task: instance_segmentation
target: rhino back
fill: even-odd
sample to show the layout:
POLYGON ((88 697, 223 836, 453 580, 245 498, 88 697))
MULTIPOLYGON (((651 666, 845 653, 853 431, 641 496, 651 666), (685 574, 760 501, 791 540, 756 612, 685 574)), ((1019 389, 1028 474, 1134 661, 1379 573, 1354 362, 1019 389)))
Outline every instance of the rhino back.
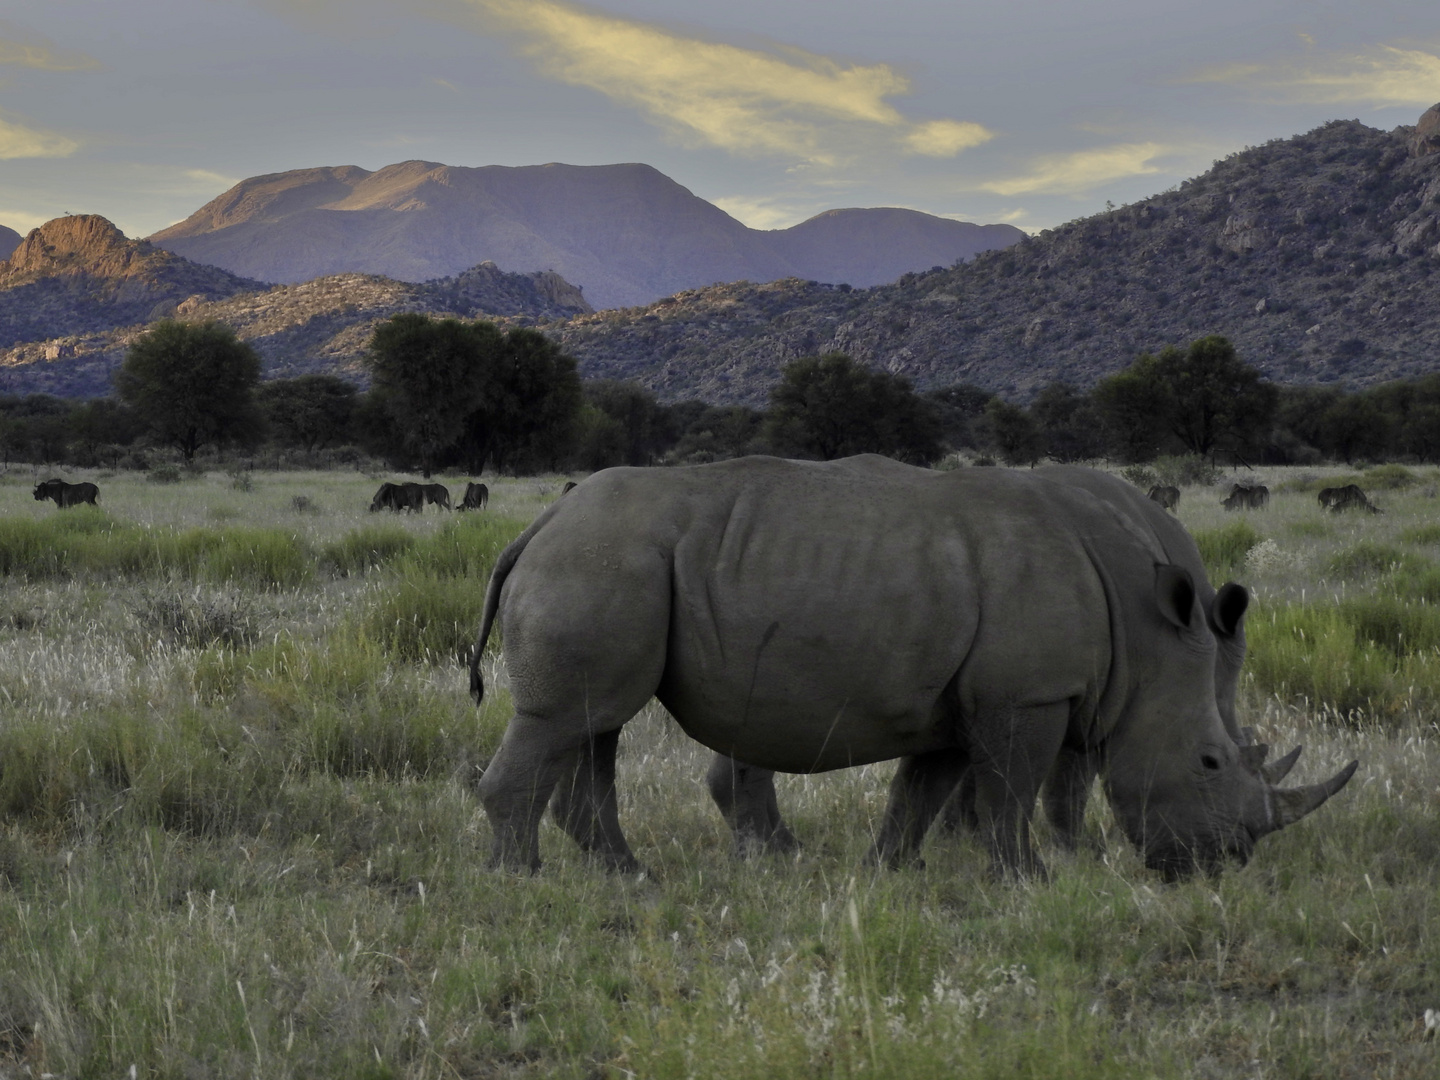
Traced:
POLYGON ((502 601, 506 650, 521 711, 545 712, 556 694, 624 699, 626 709, 656 693, 689 734, 710 746, 755 764, 791 771, 828 769, 956 744, 965 714, 987 702, 1096 701, 1111 670, 1111 605, 1091 552, 1072 526, 1080 518, 1091 531, 1113 527, 1094 499, 1000 470, 939 474, 873 458, 819 464, 746 459, 717 465, 671 470, 606 470, 553 506, 506 582, 502 601))

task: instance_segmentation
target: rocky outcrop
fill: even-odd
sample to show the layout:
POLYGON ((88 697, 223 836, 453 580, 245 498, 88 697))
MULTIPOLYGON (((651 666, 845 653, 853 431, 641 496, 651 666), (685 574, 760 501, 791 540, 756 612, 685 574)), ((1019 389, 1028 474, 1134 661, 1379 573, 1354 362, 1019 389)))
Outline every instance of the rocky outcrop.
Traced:
POLYGON ((1410 150, 1413 157, 1423 157, 1440 152, 1440 103, 1426 111, 1417 122, 1415 132, 1410 141, 1410 150))

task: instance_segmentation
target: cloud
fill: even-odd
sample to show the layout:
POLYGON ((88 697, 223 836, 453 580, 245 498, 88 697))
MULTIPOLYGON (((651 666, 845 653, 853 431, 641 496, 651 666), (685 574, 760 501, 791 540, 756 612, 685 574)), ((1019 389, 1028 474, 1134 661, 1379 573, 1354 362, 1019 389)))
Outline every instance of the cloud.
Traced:
POLYGON ((1362 103, 1378 107, 1393 106, 1425 108, 1440 100, 1440 55, 1423 49, 1380 46, 1363 52, 1347 54, 1328 53, 1298 61, 1280 61, 1268 64, 1229 65, 1201 70, 1184 81, 1191 83, 1214 83, 1252 88, 1288 103, 1329 105, 1362 103))
POLYGON ((903 153, 949 157, 989 139, 992 134, 979 124, 945 119, 914 123, 888 101, 909 91, 909 81, 886 65, 848 64, 797 49, 765 51, 685 36, 657 26, 611 16, 559 0, 465 0, 471 8, 523 41, 522 49, 547 77, 597 91, 665 126, 680 138, 740 155, 773 155, 832 165, 879 137, 903 153))
POLYGON ((1152 162, 1159 156, 1173 152, 1174 148, 1153 142, 1119 144, 1061 155, 1050 155, 1037 159, 1026 174, 981 184, 980 189, 1006 196, 1031 193, 1064 194, 1083 192, 1105 183, 1133 176, 1155 174, 1162 170, 1152 162))
POLYGON ((0 20, 0 63, 53 71, 66 71, 87 70, 101 67, 100 62, 80 51, 56 49, 53 42, 39 35, 34 34, 7 20, 0 20))
POLYGON ((41 158, 68 157, 80 147, 78 143, 64 136, 49 132, 38 131, 0 118, 0 159, 41 158))

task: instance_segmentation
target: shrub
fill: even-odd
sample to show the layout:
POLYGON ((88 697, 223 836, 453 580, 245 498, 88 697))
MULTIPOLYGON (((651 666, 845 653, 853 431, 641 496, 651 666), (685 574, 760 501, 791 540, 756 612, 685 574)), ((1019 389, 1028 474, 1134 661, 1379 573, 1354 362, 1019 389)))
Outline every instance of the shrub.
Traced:
POLYGON ((1154 471, 1160 483, 1177 486, 1209 486, 1217 483, 1221 478, 1221 470, 1217 469, 1211 461, 1201 455, 1189 454, 1188 455, 1160 456, 1154 463, 1154 471))
POLYGON ((1440 545, 1440 524, 1427 524, 1425 525, 1413 526, 1402 529, 1397 538, 1404 542, 1420 545, 1440 545))
POLYGON ((179 483, 183 478, 183 473, 178 466, 171 464, 162 464, 150 469, 146 478, 149 482, 159 484, 168 484, 179 483))
POLYGON ((1366 539, 1337 553, 1328 561, 1327 570, 1340 579, 1351 580, 1377 575, 1405 565, 1420 566, 1419 558, 1395 547, 1366 539))
POLYGON ((1213 530, 1196 530, 1193 535, 1205 566, 1212 579, 1217 580, 1233 576, 1239 568, 1243 566, 1250 551, 1263 539, 1248 521, 1239 520, 1213 530))
POLYGON ((1151 468, 1142 464, 1131 464, 1122 469, 1120 474, 1125 480, 1141 490, 1146 491, 1157 483, 1157 475, 1151 468))
POLYGON ((412 548, 416 542, 415 537, 400 525, 388 524, 376 526, 368 526, 347 534, 340 539, 323 545, 320 556, 321 563, 340 576, 351 576, 363 573, 372 568, 386 564, 412 548))
POLYGON ((1360 487, 1384 490, 1404 490, 1419 484, 1422 479, 1403 465, 1391 463, 1372 467, 1363 471, 1360 481, 1360 487))

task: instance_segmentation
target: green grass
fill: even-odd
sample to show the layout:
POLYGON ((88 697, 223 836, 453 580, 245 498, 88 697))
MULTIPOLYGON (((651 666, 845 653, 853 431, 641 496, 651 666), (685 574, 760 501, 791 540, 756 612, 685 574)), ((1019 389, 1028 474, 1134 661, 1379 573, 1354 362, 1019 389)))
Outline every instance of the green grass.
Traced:
POLYGON ((1424 1026, 1440 964, 1440 851, 1436 567, 1423 548, 1434 505, 1419 485, 1396 489, 1383 516, 1321 517, 1311 493, 1277 491, 1269 508, 1238 519, 1219 510, 1217 488, 1188 489, 1180 507, 1208 560, 1254 590, 1241 716, 1280 750, 1304 743, 1299 778, 1312 781, 1358 756, 1362 769, 1348 789, 1310 819, 1261 841, 1249 867, 1170 887, 1145 870, 1097 795, 1087 824, 1106 839, 1104 858, 1045 850, 1051 879, 1024 884, 991 881, 983 848, 969 835, 930 837, 923 871, 877 872, 862 860, 887 798, 891 765, 777 778, 780 806, 805 846, 795 858, 738 861, 702 783, 708 756, 652 703, 620 740, 619 813, 646 875, 608 876, 547 821, 538 876, 487 870, 490 833, 473 784, 500 741, 511 710, 502 664, 486 656, 487 702, 475 708, 459 658, 474 638, 485 579, 499 549, 558 492, 558 480, 495 481, 485 515, 370 516, 373 476, 257 473, 245 493, 220 474, 162 486, 124 475, 101 479, 103 511, 34 505, 27 485, 0 487, 0 1076, 369 1077, 1237 1077, 1433 1077, 1437 1045, 1424 1026))

